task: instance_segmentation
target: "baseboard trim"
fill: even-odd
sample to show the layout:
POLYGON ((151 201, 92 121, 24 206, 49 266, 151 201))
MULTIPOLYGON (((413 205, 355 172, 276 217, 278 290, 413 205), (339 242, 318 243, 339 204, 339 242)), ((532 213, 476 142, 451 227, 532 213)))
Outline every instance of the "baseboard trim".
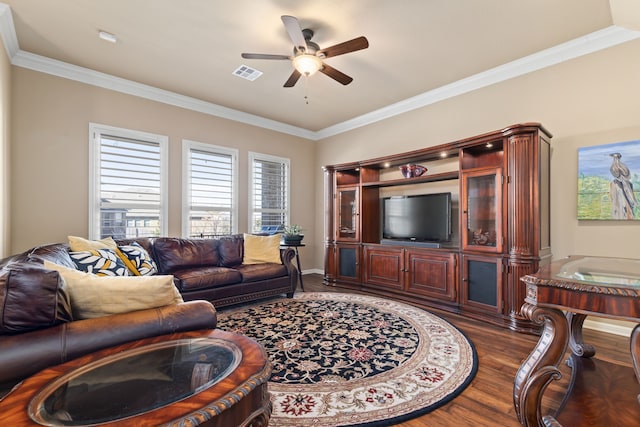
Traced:
POLYGON ((302 270, 302 274, 304 275, 311 274, 318 274, 323 275, 324 273, 325 272, 321 269, 309 269, 305 270, 302 270))
POLYGON ((627 326, 607 323, 602 321, 586 319, 584 322, 583 327, 585 329, 589 329, 612 334, 617 335, 629 337, 631 334, 633 326, 627 326))

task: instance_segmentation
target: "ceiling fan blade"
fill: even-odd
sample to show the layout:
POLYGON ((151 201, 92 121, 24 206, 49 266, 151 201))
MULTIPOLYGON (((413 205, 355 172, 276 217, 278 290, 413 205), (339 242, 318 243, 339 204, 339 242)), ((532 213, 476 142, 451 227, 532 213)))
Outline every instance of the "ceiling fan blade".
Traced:
POLYGON ((301 73, 294 69, 293 73, 290 75, 289 79, 285 82, 284 87, 293 87, 301 76, 301 73))
POLYGON ((368 40, 363 36, 341 43, 319 50, 317 54, 324 54, 325 57, 332 57, 344 54, 363 49, 368 48, 369 46, 368 40))
POLYGON ((248 53, 242 53, 241 56, 246 59, 258 59, 279 60, 288 60, 292 57, 285 55, 263 54, 248 53))
POLYGON ((284 24, 285 28, 289 35, 294 45, 297 50, 307 50, 307 45, 299 23, 297 19, 293 16, 283 15, 281 18, 284 24))
POLYGON ((335 80, 344 85, 347 85, 353 81, 353 78, 324 63, 323 66, 319 71, 335 80))

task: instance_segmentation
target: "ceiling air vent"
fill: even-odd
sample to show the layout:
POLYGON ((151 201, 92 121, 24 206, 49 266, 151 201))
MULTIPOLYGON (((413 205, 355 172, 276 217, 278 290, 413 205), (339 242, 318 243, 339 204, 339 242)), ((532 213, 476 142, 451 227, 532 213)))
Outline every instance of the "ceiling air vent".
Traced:
POLYGON ((263 73, 262 72, 252 68, 245 65, 240 65, 233 73, 233 74, 239 77, 252 81, 256 79, 262 75, 263 73))

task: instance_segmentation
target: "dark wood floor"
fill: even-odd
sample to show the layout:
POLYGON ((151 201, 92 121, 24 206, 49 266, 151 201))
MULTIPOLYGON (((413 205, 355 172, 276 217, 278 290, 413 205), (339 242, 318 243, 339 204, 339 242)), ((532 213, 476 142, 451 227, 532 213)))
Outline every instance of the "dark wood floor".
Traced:
MULTIPOLYGON (((441 311, 430 309, 430 311, 449 321, 466 334, 474 344, 479 358, 479 369, 472 383, 457 397, 449 403, 425 415, 396 425, 402 427, 470 426, 499 426, 504 427, 519 426, 513 405, 512 397, 514 376, 520 365, 537 343, 537 336, 518 333, 441 311)), ((629 338, 584 329, 584 340, 596 346, 597 352, 595 358, 631 367, 632 363, 629 353, 629 338)), ((568 382, 570 368, 563 367, 564 372, 563 379, 550 384, 542 405, 550 411, 558 406, 568 382)), ((354 292, 346 289, 324 286, 320 275, 313 274, 303 276, 305 291, 320 292, 354 292)))

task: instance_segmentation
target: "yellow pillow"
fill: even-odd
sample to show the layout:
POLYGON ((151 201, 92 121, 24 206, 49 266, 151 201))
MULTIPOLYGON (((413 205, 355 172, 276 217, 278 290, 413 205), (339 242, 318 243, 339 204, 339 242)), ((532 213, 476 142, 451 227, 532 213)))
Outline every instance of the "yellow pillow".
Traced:
POLYGON ((112 237, 108 237, 101 240, 90 240, 75 236, 68 236, 70 251, 75 252, 94 250, 103 249, 108 249, 117 250, 117 245, 115 241, 114 241, 112 237))
POLYGON ((244 234, 244 251, 243 264, 277 263, 281 264, 280 246, 281 236, 276 234, 271 236, 259 236, 248 234, 244 234))
POLYGON ((173 282, 173 276, 169 275, 137 276, 98 276, 62 266, 45 260, 44 264, 45 268, 58 271, 65 283, 70 297, 71 307, 74 319, 83 319, 101 317, 113 314, 129 312, 175 304, 184 301, 173 282))

